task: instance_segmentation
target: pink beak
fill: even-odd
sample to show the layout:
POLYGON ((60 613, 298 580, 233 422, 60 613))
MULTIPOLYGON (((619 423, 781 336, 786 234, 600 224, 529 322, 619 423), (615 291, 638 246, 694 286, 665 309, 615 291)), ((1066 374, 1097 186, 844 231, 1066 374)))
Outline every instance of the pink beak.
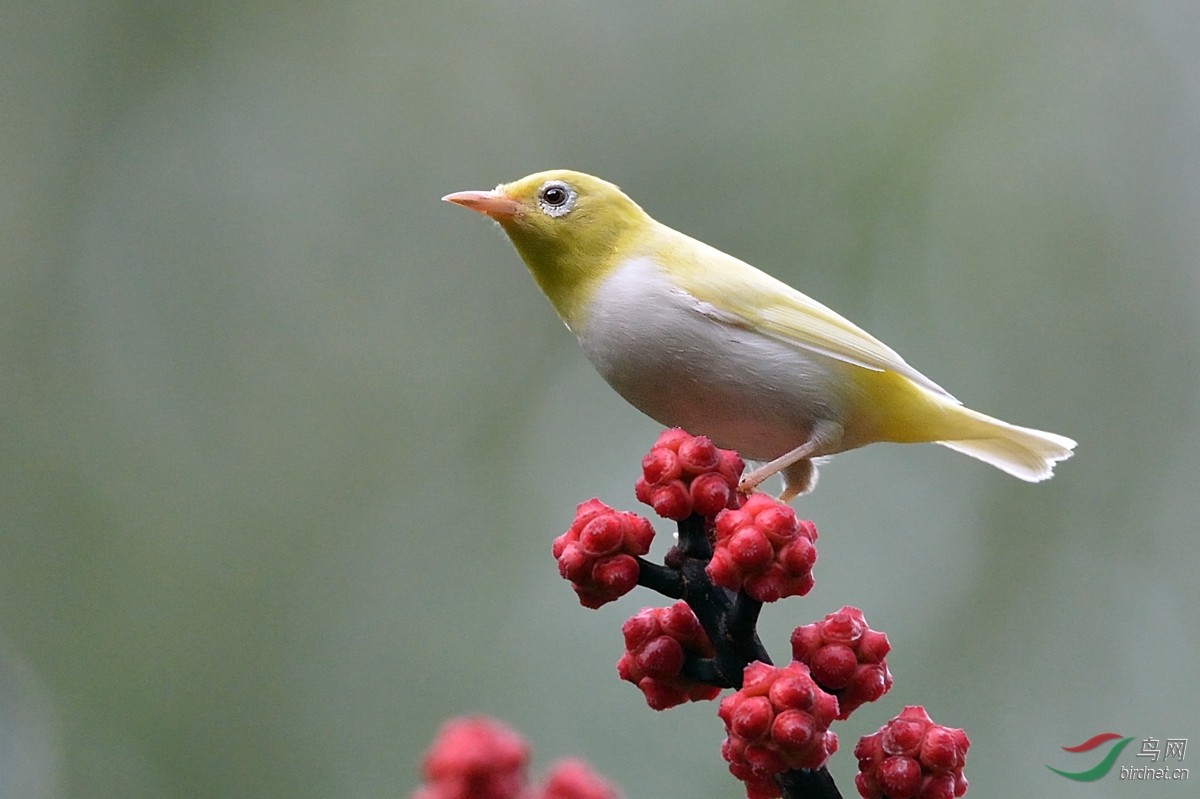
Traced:
POLYGON ((457 204, 488 216, 496 220, 507 219, 516 215, 521 206, 516 200, 495 191, 464 191, 449 194, 442 198, 445 201, 457 204))

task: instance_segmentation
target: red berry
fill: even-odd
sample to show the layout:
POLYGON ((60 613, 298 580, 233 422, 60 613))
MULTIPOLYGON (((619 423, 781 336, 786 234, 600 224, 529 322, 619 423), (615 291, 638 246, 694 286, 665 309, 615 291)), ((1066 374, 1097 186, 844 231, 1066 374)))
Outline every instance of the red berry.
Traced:
POLYGON ((839 718, 839 702, 836 696, 822 690, 819 689, 815 692, 813 706, 811 713, 821 726, 827 726, 839 718))
POLYGON ((592 581, 595 585, 614 598, 624 595, 633 589, 637 584, 640 568, 636 560, 629 555, 620 554, 611 556, 600 561, 593 567, 592 581))
POLYGON ((611 512, 611 508, 597 498, 592 498, 577 506, 576 517, 576 523, 580 526, 575 530, 577 531, 597 514, 611 512))
POLYGON ((761 512, 775 507, 779 504, 774 498, 767 494, 763 493, 755 493, 748 496, 742 507, 752 515, 756 515, 761 512))
POLYGON ((648 642, 638 653, 636 659, 637 664, 645 675, 658 679, 669 679, 677 676, 683 667, 686 656, 679 641, 667 635, 661 635, 648 642))
POLYGON ((880 663, 890 650, 890 645, 885 634, 868 629, 864 633, 859 645, 859 654, 861 662, 868 663, 880 663))
POLYGON ((921 799, 954 799, 956 792, 956 782, 953 774, 944 773, 925 777, 922 781, 919 794, 921 799))
POLYGON ((892 682, 892 677, 884 664, 864 664, 857 667, 840 700, 844 700, 845 706, 852 710, 867 702, 876 701, 890 689, 892 682))
POLYGON ((629 619, 621 626, 626 648, 630 650, 639 649, 660 632, 659 624, 655 609, 646 608, 629 619))
POLYGON ((795 629, 791 638, 793 658, 809 665, 814 678, 822 688, 835 694, 839 700, 841 718, 845 719, 863 703, 877 700, 890 689, 892 682, 884 657, 890 649, 885 635, 869 629, 860 609, 847 606, 821 620, 795 629))
POLYGON ((531 799, 620 799, 621 793, 592 769, 586 762, 576 759, 564 759, 553 764, 547 772, 541 789, 531 799))
POLYGON ((643 477, 636 478, 635 484, 635 496, 639 502, 648 505, 652 505, 653 494, 657 484, 648 481, 643 477))
POLYGON ((855 785, 861 797, 865 799, 878 799, 882 794, 882 789, 872 775, 861 772, 855 775, 855 785))
POLYGON ((777 783, 773 777, 766 777, 762 778, 754 776, 749 776, 745 781, 747 799, 778 799, 781 795, 781 791, 777 783))
POLYGON ((689 440, 693 437, 681 428, 670 428, 662 432, 659 436, 654 446, 655 448, 662 447, 677 451, 681 443, 685 441, 689 440))
POLYGON ((673 681, 658 680, 650 677, 645 677, 638 683, 638 687, 642 691, 648 706, 653 710, 662 711, 689 701, 689 694, 673 681))
POLYGON ((793 508, 783 505, 775 505, 764 509, 756 515, 755 520, 756 524, 776 547, 781 547, 792 541, 797 534, 799 527, 793 508))
POLYGON ((813 586, 811 571, 817 553, 811 542, 816 530, 810 524, 800 525, 791 508, 766 495, 756 494, 746 499, 740 508, 723 510, 715 519, 714 553, 708 568, 709 578, 716 584, 731 590, 743 590, 751 597, 763 602, 771 602, 787 596, 805 595, 813 586))
POLYGON ((690 488, 691 501, 695 512, 706 517, 714 517, 728 506, 735 495, 735 491, 729 484, 725 477, 717 473, 710 472, 697 476, 692 482, 690 488))
POLYGON ((820 690, 813 683, 813 681, 802 676, 789 676, 776 679, 771 685, 768 694, 773 705, 781 709, 800 709, 807 710, 812 709, 816 690, 820 690))
POLYGON ((822 644, 822 637, 820 624, 816 623, 799 627, 794 630, 791 637, 791 641, 793 649, 793 658, 802 662, 810 663, 810 658, 819 648, 822 644))
POLYGON ((720 462, 718 466, 718 472, 724 476, 727 481, 736 484, 745 468, 745 464, 741 457, 735 452, 731 450, 720 450, 720 462))
POLYGON ((788 589, 788 595, 804 596, 811 591, 815 583, 814 579, 811 573, 806 573, 793 578, 788 589))
POLYGON ((558 562, 560 574, 572 584, 583 606, 597 608, 629 592, 637 584, 640 568, 635 557, 648 552, 654 532, 648 520, 631 513, 617 512, 595 498, 578 506, 574 520, 567 532, 555 539, 552 552, 558 562))
POLYGON ((575 584, 573 587, 582 606, 589 609, 598 609, 612 600, 602 592, 592 588, 585 588, 575 584))
POLYGON ((644 555, 648 553, 655 533, 653 527, 647 519, 631 513, 625 513, 626 530, 624 538, 623 551, 629 554, 638 555, 644 555))
POLYGON ((643 693, 649 706, 659 711, 688 701, 713 700, 720 692, 719 688, 697 682, 681 674, 688 657, 710 657, 713 653, 712 645, 690 608, 682 601, 667 608, 645 608, 624 623, 622 630, 627 650, 616 664, 620 679, 636 684, 643 693))
POLYGON ((828 689, 838 689, 846 687, 853 676, 858 665, 857 656, 851 648, 843 644, 830 644, 822 647, 809 664, 814 677, 818 683, 828 689))
POLYGON ((710 519, 723 509, 737 505, 736 485, 743 465, 736 453, 719 449, 706 437, 694 437, 677 428, 663 432, 642 462, 642 474, 635 483, 635 492, 639 501, 651 505, 660 516, 681 521, 695 512, 710 519))
POLYGON ((677 454, 669 449, 662 447, 655 447, 642 459, 643 476, 647 483, 668 482, 681 477, 682 469, 677 454))
POLYGON ((712 584, 732 590, 740 590, 742 583, 740 571, 734 563, 733 555, 725 547, 715 551, 709 563, 706 567, 706 573, 712 584))
POLYGON ((497 721, 484 717, 463 717, 450 720, 442 727, 422 762, 422 773, 426 783, 417 795, 439 799, 517 799, 523 789, 530 748, 518 733, 497 721))
POLYGON ((816 548, 809 539, 801 537, 795 540, 782 549, 780 553, 780 561, 786 570, 792 574, 805 574, 811 571, 817 558, 816 548))
POLYGON ((709 640, 694 613, 685 603, 678 603, 662 610, 658 618, 663 634, 668 635, 683 644, 689 644, 706 649, 710 647, 709 640))
POLYGON ((859 771, 855 785, 865 799, 879 799, 883 796, 894 799, 952 799, 965 793, 968 783, 962 773, 969 741, 963 731, 934 724, 921 706, 910 706, 876 732, 860 739, 853 752, 859 761, 859 771))
POLYGON ((681 441, 678 450, 679 462, 684 471, 694 475, 716 469, 720 463, 720 459, 718 450, 707 437, 700 436, 687 440, 681 441))
POLYGON ((729 720, 730 731, 746 741, 756 740, 767 734, 774 717, 772 705, 767 697, 747 697, 733 707, 729 720))
POLYGON ((577 583, 589 579, 591 572, 591 567, 595 561, 577 544, 572 542, 566 545, 561 551, 558 557, 560 575, 570 581, 577 583))
POLYGON ((827 616, 822 627, 822 634, 825 641, 852 644, 860 639, 867 627, 861 611, 856 608, 847 606, 834 613, 827 616))
POLYGON ((617 513, 600 515, 590 521, 579 534, 579 544, 587 554, 594 556, 606 555, 615 551, 624 543, 624 532, 621 518, 617 513))
POLYGON ((947 771, 957 766, 957 744, 951 731, 943 727, 931 726, 926 732, 920 747, 920 753, 919 758, 921 765, 933 772, 947 771))
POLYGON ((882 743, 883 751, 891 755, 902 755, 915 756, 918 752, 924 732, 924 726, 919 722, 914 721, 896 720, 889 724, 883 734, 882 743))
POLYGON ((765 573, 753 573, 746 577, 743 584, 743 589, 748 595, 761 602, 767 603, 774 602, 791 594, 788 592, 789 582, 787 576, 777 564, 773 563, 765 573))
POLYGON ((783 669, 759 663, 750 664, 743 672, 743 688, 722 700, 718 714, 725 723, 728 737, 722 747, 723 757, 729 762, 731 773, 745 783, 748 797, 765 788, 763 781, 787 769, 819 769, 837 747, 837 737, 827 729, 837 714, 837 699, 816 687, 804 663, 793 662, 783 669))
POLYGON ((746 666, 743 672, 743 687, 739 693, 750 696, 765 695, 778 676, 778 669, 772 666, 757 661, 746 666))
POLYGON ((890 799, 912 799, 920 785, 921 773, 921 766, 911 758, 903 756, 893 756, 884 760, 879 769, 879 780, 884 791, 890 799))
POLYGON ((775 774, 787 770, 787 762, 780 752, 774 747, 752 743, 747 745, 743 753, 743 757, 753 771, 758 773, 775 774))
POLYGON ((753 526, 744 528, 730 538, 727 543, 727 547, 733 559, 735 565, 740 569, 746 571, 758 571, 767 567, 772 563, 775 553, 771 543, 762 532, 753 526))
MULTIPOLYGON (((731 509, 724 511, 717 516, 715 527, 715 536, 718 541, 726 540, 738 530, 745 526, 752 525, 754 517, 744 505, 738 509, 731 509)), ((757 495, 753 495, 748 502, 753 501, 757 495)))
POLYGON ((803 750, 811 744, 816 727, 813 717, 809 714, 800 710, 789 710, 781 713, 776 717, 772 725, 771 735, 773 740, 782 747, 792 751, 803 750))
POLYGON ((681 480, 677 479, 661 484, 657 484, 650 495, 650 505, 659 516, 677 521, 681 521, 689 517, 692 512, 691 498, 687 488, 681 480))

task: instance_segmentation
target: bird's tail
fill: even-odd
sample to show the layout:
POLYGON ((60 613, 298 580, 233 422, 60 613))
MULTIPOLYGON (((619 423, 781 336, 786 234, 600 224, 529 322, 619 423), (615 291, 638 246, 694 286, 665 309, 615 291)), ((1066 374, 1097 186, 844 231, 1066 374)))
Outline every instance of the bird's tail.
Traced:
POLYGON ((940 440, 936 443, 986 462, 1020 479, 1030 482, 1038 482, 1052 477, 1054 464, 1072 456, 1076 442, 1069 438, 1049 432, 1016 426, 965 408, 959 409, 973 418, 969 437, 953 440, 940 440))

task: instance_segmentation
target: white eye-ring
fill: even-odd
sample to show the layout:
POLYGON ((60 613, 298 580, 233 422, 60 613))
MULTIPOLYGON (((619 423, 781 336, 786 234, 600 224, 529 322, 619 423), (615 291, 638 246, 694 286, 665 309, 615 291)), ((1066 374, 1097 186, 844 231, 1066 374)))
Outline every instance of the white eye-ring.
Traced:
POLYGON ((543 212, 552 217, 561 217, 568 213, 574 205, 577 198, 577 192, 563 181, 551 180, 542 185, 538 191, 538 201, 543 212))

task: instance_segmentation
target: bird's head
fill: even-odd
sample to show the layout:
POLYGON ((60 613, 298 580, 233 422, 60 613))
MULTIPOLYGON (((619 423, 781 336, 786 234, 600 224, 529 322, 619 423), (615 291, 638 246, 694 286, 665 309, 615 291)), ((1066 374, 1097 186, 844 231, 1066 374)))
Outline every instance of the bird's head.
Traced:
POLYGON ((553 170, 537 173, 488 191, 466 191, 447 195, 444 200, 469 208, 492 218, 504 229, 540 286, 569 325, 579 303, 585 302, 593 287, 618 265, 654 223, 648 215, 616 186, 593 176, 566 170, 553 170))

